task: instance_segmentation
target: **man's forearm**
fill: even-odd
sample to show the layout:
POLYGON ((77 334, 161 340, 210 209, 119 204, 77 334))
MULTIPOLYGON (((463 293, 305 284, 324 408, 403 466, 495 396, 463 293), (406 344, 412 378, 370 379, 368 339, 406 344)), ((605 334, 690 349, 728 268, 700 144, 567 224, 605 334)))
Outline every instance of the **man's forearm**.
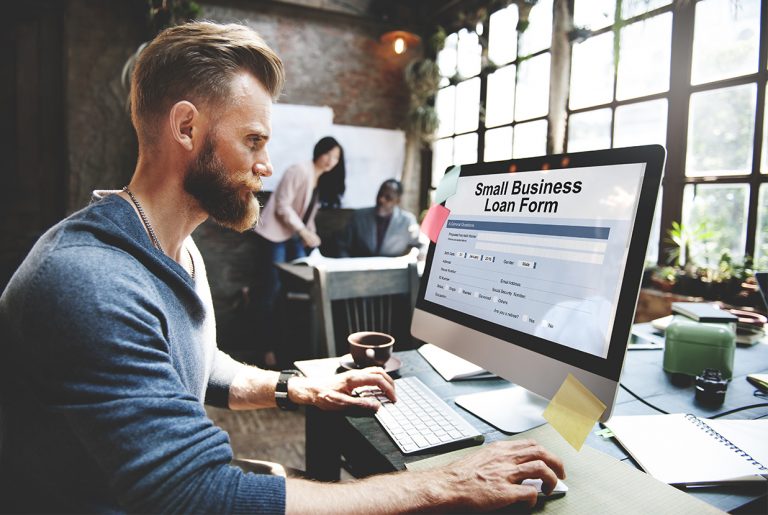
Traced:
POLYGON ((286 513, 291 514, 311 513, 316 514, 338 514, 351 513, 382 514, 443 511, 462 504, 460 500, 461 492, 457 490, 449 492, 446 487, 450 484, 444 471, 431 471, 427 472, 403 472, 376 476, 360 480, 341 483, 323 483, 292 478, 286 480, 286 513))
POLYGON ((266 370, 255 367, 246 367, 235 378, 230 385, 228 403, 230 409, 235 410, 240 410, 275 407, 275 386, 279 377, 279 372, 266 370))

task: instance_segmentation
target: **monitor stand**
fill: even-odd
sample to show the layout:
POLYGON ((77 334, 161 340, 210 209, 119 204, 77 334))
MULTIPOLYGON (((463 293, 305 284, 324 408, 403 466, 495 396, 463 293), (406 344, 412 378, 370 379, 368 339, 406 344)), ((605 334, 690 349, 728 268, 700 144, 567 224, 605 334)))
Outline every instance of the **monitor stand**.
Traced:
POLYGON ((456 404, 498 429, 506 433, 519 433, 542 425, 547 422, 542 415, 549 402, 548 400, 535 394, 520 386, 512 385, 511 387, 459 396, 455 398, 456 404))

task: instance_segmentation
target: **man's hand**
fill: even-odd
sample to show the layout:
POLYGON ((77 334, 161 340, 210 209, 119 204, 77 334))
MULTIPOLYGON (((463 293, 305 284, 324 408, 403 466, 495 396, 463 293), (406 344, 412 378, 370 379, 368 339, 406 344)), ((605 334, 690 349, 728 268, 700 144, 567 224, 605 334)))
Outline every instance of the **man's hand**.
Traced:
POLYGON ((564 467, 561 460, 532 440, 500 441, 484 446, 477 452, 442 469, 442 473, 448 478, 444 485, 449 491, 453 491, 457 504, 449 503, 451 508, 470 511, 480 510, 484 511, 502 508, 515 503, 524 502, 533 507, 537 501, 537 489, 533 486, 519 484, 525 479, 542 479, 542 492, 549 494, 555 488, 558 478, 565 479, 564 467))
POLYGON ((525 503, 533 508, 537 501, 536 487, 519 484, 525 479, 542 479, 545 494, 553 490, 558 477, 564 478, 565 474, 561 460, 531 440, 497 442, 483 447, 471 455, 441 468, 416 472, 404 472, 377 475, 355 481, 332 484, 293 479, 286 480, 286 510, 287 514, 312 512, 325 513, 375 513, 470 512, 498 510, 517 503, 525 503))
POLYGON ((303 242, 306 247, 315 248, 319 247, 321 243, 320 237, 314 232, 306 228, 302 228, 298 233, 303 242))
POLYGON ((380 367, 370 367, 360 370, 350 371, 328 377, 296 377, 289 380, 288 387, 289 398, 295 403, 313 405, 325 410, 338 410, 350 407, 359 407, 377 410, 380 404, 375 398, 352 395, 355 389, 364 386, 378 387, 393 403, 396 399, 393 379, 380 367))

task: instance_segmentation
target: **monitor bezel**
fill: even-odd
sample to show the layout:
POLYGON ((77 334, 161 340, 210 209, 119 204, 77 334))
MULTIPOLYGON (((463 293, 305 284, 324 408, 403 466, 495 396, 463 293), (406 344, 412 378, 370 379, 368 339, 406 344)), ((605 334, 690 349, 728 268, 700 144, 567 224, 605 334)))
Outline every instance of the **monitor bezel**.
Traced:
POLYGON ((758 271, 754 273, 754 276, 758 286, 759 293, 764 303, 767 313, 768 311, 768 270, 766 271, 758 271))
POLYGON ((515 174, 542 171, 545 167, 551 170, 639 163, 645 163, 638 207, 635 216, 626 265, 621 284, 621 291, 606 359, 580 351, 519 331, 468 315, 426 300, 425 295, 434 258, 435 242, 430 243, 417 299, 416 308, 542 355, 614 381, 619 379, 633 320, 643 272, 646 251, 663 172, 666 152, 661 145, 646 145, 634 147, 561 154, 466 165, 461 166, 460 176, 464 177, 502 173, 510 173, 510 169, 514 164, 515 174))

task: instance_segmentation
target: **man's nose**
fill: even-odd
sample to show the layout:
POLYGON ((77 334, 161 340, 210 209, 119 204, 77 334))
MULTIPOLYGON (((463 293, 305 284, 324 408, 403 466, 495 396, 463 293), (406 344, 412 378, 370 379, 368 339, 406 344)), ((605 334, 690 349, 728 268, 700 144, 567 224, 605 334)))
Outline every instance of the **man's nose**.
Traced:
POLYGON ((263 153, 263 157, 258 162, 254 163, 253 169, 254 173, 258 174, 259 176, 268 177, 272 175, 272 165, 268 153, 265 148, 263 153))

